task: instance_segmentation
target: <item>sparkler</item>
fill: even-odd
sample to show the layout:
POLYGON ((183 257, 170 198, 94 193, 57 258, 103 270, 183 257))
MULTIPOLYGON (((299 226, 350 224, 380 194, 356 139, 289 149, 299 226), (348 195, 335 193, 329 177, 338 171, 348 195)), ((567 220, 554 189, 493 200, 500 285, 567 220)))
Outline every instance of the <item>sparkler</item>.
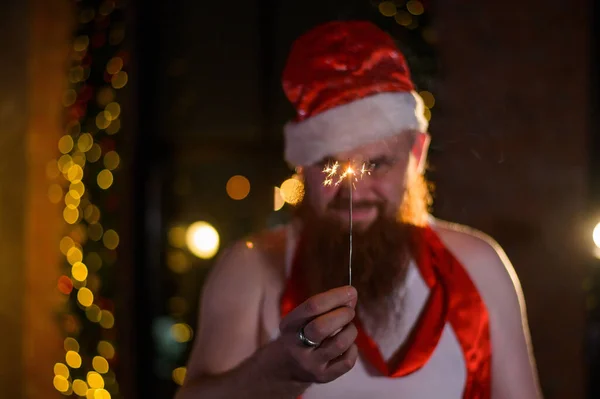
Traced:
POLYGON ((323 172, 326 176, 323 183, 324 186, 337 186, 343 182, 346 178, 348 180, 349 200, 349 212, 348 216, 349 220, 349 260, 348 264, 349 284, 350 286, 352 283, 352 262, 353 240, 353 190, 355 187, 355 182, 363 178, 365 174, 370 175, 370 168, 367 167, 366 163, 363 163, 360 169, 355 168, 352 162, 348 161, 347 167, 342 171, 340 170, 341 166, 339 162, 335 160, 335 162, 326 166, 323 170, 323 172))

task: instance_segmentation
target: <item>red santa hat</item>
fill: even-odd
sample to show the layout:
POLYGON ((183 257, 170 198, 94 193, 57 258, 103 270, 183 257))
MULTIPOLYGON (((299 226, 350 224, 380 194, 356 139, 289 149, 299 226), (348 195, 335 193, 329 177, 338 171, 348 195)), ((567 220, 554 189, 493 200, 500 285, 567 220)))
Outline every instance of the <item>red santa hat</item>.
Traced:
POLYGON ((406 61, 390 36, 371 23, 362 21, 337 21, 320 25, 302 36, 293 44, 282 78, 283 88, 287 97, 297 111, 296 118, 285 125, 285 160, 295 166, 304 166, 312 164, 330 155, 349 150, 380 139, 397 135, 408 130, 426 132, 428 125, 423 113, 424 109, 421 97, 415 92, 406 61))

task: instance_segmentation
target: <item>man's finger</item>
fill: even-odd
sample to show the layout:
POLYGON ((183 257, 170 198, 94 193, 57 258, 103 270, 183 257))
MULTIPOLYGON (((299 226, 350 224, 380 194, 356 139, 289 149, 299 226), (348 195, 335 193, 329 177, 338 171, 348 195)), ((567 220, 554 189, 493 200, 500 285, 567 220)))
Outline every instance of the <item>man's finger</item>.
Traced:
MULTIPOLYGON (((354 319, 355 313, 354 309, 347 307, 340 307, 313 319, 303 327, 304 336, 314 342, 321 343, 338 331, 344 327, 354 319)), ((343 351, 337 354, 340 355, 343 351)))
POLYGON ((315 352, 323 362, 329 362, 345 353, 352 345, 355 341, 357 336, 357 328, 351 323, 345 326, 339 333, 332 337, 326 339, 318 348, 315 352))
POLYGON ((280 329, 284 330, 289 328, 294 329, 298 329, 312 319, 322 314, 343 306, 352 306, 356 304, 357 293, 355 288, 350 286, 344 286, 321 293, 311 297, 289 313, 282 321, 280 329))

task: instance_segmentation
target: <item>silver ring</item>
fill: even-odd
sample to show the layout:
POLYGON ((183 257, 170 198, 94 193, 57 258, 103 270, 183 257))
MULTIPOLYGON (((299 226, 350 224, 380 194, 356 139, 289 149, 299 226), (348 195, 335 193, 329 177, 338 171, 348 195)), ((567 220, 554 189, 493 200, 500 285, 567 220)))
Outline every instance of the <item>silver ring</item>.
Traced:
POLYGON ((308 347, 313 348, 318 347, 320 343, 317 343, 307 338, 304 333, 304 327, 302 327, 298 332, 298 338, 302 344, 308 347))

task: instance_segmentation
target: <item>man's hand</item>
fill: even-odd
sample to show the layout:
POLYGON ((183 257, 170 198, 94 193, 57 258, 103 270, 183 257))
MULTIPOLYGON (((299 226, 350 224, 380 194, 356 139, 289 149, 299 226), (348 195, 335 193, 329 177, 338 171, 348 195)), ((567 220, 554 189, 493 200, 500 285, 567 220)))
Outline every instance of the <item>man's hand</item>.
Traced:
POLYGON ((358 356, 358 350, 354 342, 357 336, 357 330, 352 321, 355 315, 355 308, 357 301, 357 292, 352 286, 338 288, 313 296, 293 310, 283 319, 280 325, 281 334, 279 341, 283 348, 283 353, 286 358, 285 363, 292 378, 298 381, 313 383, 325 383, 336 379, 352 369, 358 356), (320 345, 314 348, 307 346, 300 341, 298 333, 302 328, 306 338, 320 345))

